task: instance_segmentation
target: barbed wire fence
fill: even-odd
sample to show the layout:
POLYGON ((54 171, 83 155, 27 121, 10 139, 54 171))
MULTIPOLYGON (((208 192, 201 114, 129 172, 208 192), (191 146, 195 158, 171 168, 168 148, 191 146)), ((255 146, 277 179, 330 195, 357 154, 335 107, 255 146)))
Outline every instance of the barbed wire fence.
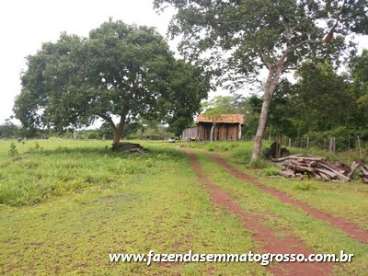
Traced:
POLYGON ((298 137, 290 137, 282 135, 276 136, 268 136, 267 139, 270 143, 277 142, 284 147, 306 149, 312 148, 324 150, 333 153, 344 151, 354 151, 358 153, 360 158, 363 158, 367 152, 368 146, 368 141, 363 140, 360 136, 338 137, 333 136, 324 138, 314 139, 308 136, 298 137))

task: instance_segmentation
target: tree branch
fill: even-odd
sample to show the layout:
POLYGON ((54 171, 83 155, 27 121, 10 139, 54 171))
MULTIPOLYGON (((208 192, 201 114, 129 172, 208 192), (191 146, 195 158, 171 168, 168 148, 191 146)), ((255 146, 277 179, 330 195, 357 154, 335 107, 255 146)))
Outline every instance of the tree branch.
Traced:
POLYGON ((112 119, 109 115, 99 114, 97 114, 97 115, 109 123, 110 123, 110 125, 114 128, 112 129, 116 129, 116 127, 112 119))

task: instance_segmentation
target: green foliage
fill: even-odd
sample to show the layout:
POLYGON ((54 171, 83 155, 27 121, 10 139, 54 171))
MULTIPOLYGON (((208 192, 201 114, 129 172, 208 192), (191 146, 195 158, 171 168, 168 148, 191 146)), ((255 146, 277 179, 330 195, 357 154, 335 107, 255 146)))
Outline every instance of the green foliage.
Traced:
POLYGON ((139 126, 135 131, 131 133, 129 137, 133 139, 136 138, 140 139, 159 140, 164 140, 174 136, 175 134, 171 132, 170 131, 171 128, 169 128, 161 123, 155 120, 143 120, 139 126))
MULTIPOLYGON (((283 135, 299 140, 309 137, 312 145, 326 148, 326 140, 332 137, 336 137, 337 147, 340 149, 346 149, 353 146, 357 136, 364 140, 368 139, 366 132, 368 119, 368 109, 359 104, 360 98, 364 94, 357 88, 362 86, 359 81, 357 73, 353 72, 351 76, 345 74, 341 75, 337 74, 336 70, 330 62, 316 60, 304 63, 297 72, 297 81, 293 84, 286 80, 282 80, 276 89, 271 106, 268 123, 268 132, 273 138, 279 135, 283 135)), ((255 99, 247 98, 248 104, 245 132, 250 131, 250 136, 255 133, 256 122, 260 112, 261 99, 255 96, 255 99), (249 105, 252 101, 257 104, 249 105), (249 122, 248 118, 255 118, 249 122)), ((358 70, 356 65, 351 65, 352 70, 358 70)), ((361 57, 354 58, 356 63, 361 57)))
POLYGON ((229 96, 215 96, 212 100, 208 101, 202 103, 202 109, 204 110, 204 114, 210 115, 229 114, 243 114, 245 117, 245 124, 242 131, 243 135, 250 139, 256 132, 259 115, 261 109, 262 101, 258 96, 252 95, 245 97, 239 94, 234 93, 229 96))
POLYGON ((309 137, 312 146, 323 148, 327 148, 328 143, 330 138, 334 137, 336 140, 336 146, 337 150, 345 150, 357 147, 357 136, 363 141, 368 141, 368 129, 355 129, 343 127, 338 127, 327 131, 320 131, 310 132, 305 135, 309 137))
POLYGON ((6 120, 5 123, 6 124, 0 125, 0 138, 14 138, 18 136, 19 132, 20 132, 18 127, 11 122, 10 120, 6 120))
POLYGON ((193 1, 171 0, 154 0, 155 7, 159 9, 171 6, 176 10, 169 29, 172 36, 181 36, 182 40, 179 49, 184 55, 199 60, 203 60, 206 65, 215 72, 219 79, 232 81, 229 85, 237 87, 239 83, 246 81, 246 77, 251 77, 257 74, 260 68, 265 67, 270 70, 274 69, 278 61, 283 61, 282 55, 288 56, 282 69, 282 73, 289 67, 298 66, 304 59, 318 56, 333 58, 336 62, 340 51, 351 46, 345 38, 348 33, 367 33, 366 25, 368 21, 366 11, 365 1, 344 1, 344 6, 340 0, 327 1, 265 0, 221 1, 193 1), (334 29, 335 39, 329 43, 322 42, 324 36, 337 21, 339 27, 334 29), (212 54, 200 55, 208 50, 212 54), (322 27, 321 21, 327 22, 326 26, 322 27), (225 56, 224 51, 228 51, 225 56))
POLYGON ((203 103, 202 106, 205 112, 204 113, 208 115, 209 115, 232 114, 241 112, 242 110, 241 105, 244 101, 244 99, 237 95, 233 95, 229 96, 217 96, 215 97, 211 100, 203 103))
POLYGON ((12 142, 10 145, 9 152, 8 150, 8 155, 12 157, 17 156, 19 154, 16 146, 15 143, 12 142))
POLYGON ((165 119, 172 125, 179 129, 184 127, 191 120, 194 113, 198 110, 201 99, 207 96, 208 87, 208 79, 200 68, 183 61, 176 61, 166 42, 161 35, 152 28, 125 24, 122 21, 110 21, 104 23, 98 28, 91 31, 88 38, 82 38, 72 35, 62 34, 57 43, 46 43, 38 53, 28 58, 28 68, 22 77, 22 91, 16 100, 14 110, 17 117, 23 124, 25 128, 34 128, 38 126, 50 127, 59 130, 90 125, 99 117, 109 124, 117 138, 126 133, 129 126, 138 122, 143 118, 150 119, 165 119))
POLYGON ((262 175, 265 176, 279 176, 280 174, 280 168, 275 166, 267 166, 269 167, 264 167, 262 171, 262 175))
POLYGON ((37 150, 41 149, 40 144, 37 142, 36 141, 34 149, 37 150))
POLYGON ((312 183, 306 182, 307 183, 303 182, 301 183, 300 183, 295 186, 295 190, 304 191, 308 191, 315 190, 315 187, 312 187, 314 186, 310 184, 312 183))
POLYGON ((207 94, 210 89, 210 76, 204 72, 201 67, 193 66, 179 59, 175 64, 172 70, 169 81, 171 92, 168 97, 168 101, 170 104, 168 109, 164 110, 164 119, 169 125, 169 131, 173 132, 176 136, 180 136, 183 130, 188 127, 193 123, 193 115, 199 111, 201 107, 201 101, 207 97, 207 94))
POLYGON ((247 168, 254 169, 264 169, 270 165, 265 160, 261 159, 257 159, 257 160, 250 161, 250 162, 247 166, 247 168))
POLYGON ((368 34, 366 27, 368 20, 366 1, 352 1, 330 0, 314 1, 280 0, 205 1, 155 0, 153 5, 158 9, 163 9, 170 5, 175 11, 168 31, 173 37, 178 36, 182 39, 178 48, 185 57, 203 64, 216 78, 218 83, 229 89, 236 90, 241 88, 246 82, 258 80, 260 69, 268 69, 268 75, 264 87, 262 115, 259 119, 256 141, 253 153, 252 159, 259 158, 262 142, 265 132, 271 101, 276 88, 284 73, 299 67, 305 60, 326 59, 335 64, 340 64, 344 52, 354 52, 355 46, 349 39, 349 34, 359 33, 368 34))

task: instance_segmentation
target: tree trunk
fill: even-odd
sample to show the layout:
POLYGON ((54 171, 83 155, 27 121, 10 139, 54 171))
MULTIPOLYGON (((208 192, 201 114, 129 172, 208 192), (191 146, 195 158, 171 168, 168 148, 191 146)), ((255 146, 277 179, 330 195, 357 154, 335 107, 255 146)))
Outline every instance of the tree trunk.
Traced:
POLYGON ((122 130, 121 132, 120 128, 116 127, 118 128, 113 129, 113 145, 115 145, 119 144, 122 136, 122 130))
POLYGON ((113 128, 113 149, 114 147, 114 146, 119 144, 121 139, 123 135, 124 125, 125 125, 121 119, 121 122, 114 127, 113 128))
POLYGON ((283 68, 283 63, 276 65, 270 68, 268 76, 264 89, 264 94, 262 106, 257 130, 255 138, 253 150, 251 160, 251 162, 258 160, 261 154, 262 146, 262 141, 264 134, 266 128, 269 110, 273 94, 278 84, 283 68))

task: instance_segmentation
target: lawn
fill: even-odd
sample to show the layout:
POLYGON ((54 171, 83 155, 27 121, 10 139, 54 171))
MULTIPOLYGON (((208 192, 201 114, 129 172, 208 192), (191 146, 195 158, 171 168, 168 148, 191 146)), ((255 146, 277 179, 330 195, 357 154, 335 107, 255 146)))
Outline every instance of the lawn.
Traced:
MULTIPOLYGON (((251 147, 250 142, 214 143, 169 143, 140 141, 149 152, 142 154, 124 154, 111 152, 108 141, 86 140, 66 140, 54 138, 47 140, 29 140, 24 143, 5 140, 0 141, 0 274, 63 274, 86 273, 106 275, 137 274, 155 275, 170 274, 197 275, 201 274, 226 275, 266 275, 270 273, 265 267, 250 263, 154 264, 148 268, 145 264, 124 263, 110 264, 108 253, 147 253, 150 249, 160 252, 186 253, 190 250, 200 253, 242 253, 250 250, 257 252, 259 245, 237 217, 215 205, 191 168, 188 157, 182 152, 189 149, 196 153, 206 175, 233 198, 245 211, 262 215, 266 225, 279 235, 291 233, 303 241, 307 247, 318 253, 337 253, 342 250, 355 254, 353 263, 334 266, 333 270, 335 275, 364 275, 368 269, 368 246, 349 237, 341 231, 322 221, 312 218, 299 209, 286 205, 255 187, 233 177, 209 158, 210 154, 217 153, 242 170, 257 177, 265 184, 278 189, 321 210, 346 218, 368 230, 368 186, 358 182, 348 183, 328 183, 312 180, 296 181, 275 176, 276 168, 266 162, 259 162, 256 169, 248 166, 251 147), (10 155, 11 142, 17 147, 10 155)), ((351 158, 351 154, 342 153, 332 158, 343 156, 351 158)))
MULTIPOLYGON (((345 275, 349 274, 358 275, 363 275, 368 269, 368 247, 358 242, 351 239, 339 230, 321 221, 316 220, 307 215, 303 211, 284 204, 270 195, 264 193, 254 186, 245 183, 231 176, 222 168, 210 160, 205 153, 199 154, 202 165, 207 173, 218 185, 231 194, 231 196, 239 202, 242 208, 252 213, 257 213, 262 215, 267 225, 280 235, 287 233, 292 233, 304 241, 307 246, 317 252, 333 253, 337 254, 342 250, 349 252, 354 252, 355 256, 354 263, 344 266, 340 265, 335 267, 334 272, 335 275, 345 275)), ((299 197, 303 199, 310 199, 309 202, 318 202, 313 195, 306 195, 307 191, 301 190, 295 190, 294 194, 304 193, 304 195, 299 197)), ((343 201, 341 197, 334 196, 335 190, 329 197, 336 205, 343 201)), ((263 178, 268 181, 270 186, 278 187, 273 179, 263 178)), ((366 206, 366 202, 358 202, 356 203, 360 208, 366 206)), ((282 179, 278 179, 278 183, 283 183, 282 179)), ((314 206, 319 207, 316 203, 314 206)), ((354 215, 358 216, 359 213, 354 215)))
POLYGON ((267 273, 264 267, 254 264, 183 264, 165 265, 153 264, 150 268, 143 264, 109 263, 108 254, 114 252, 147 253, 151 248, 157 252, 186 252, 191 249, 195 252, 243 252, 256 249, 250 235, 237 219, 212 205, 207 194, 198 183, 195 175, 192 171, 184 154, 156 143, 145 143, 144 146, 149 149, 149 153, 142 155, 130 155, 114 154, 104 147, 110 143, 101 141, 76 141, 56 139, 45 141, 28 141, 24 144, 15 142, 19 154, 12 157, 8 156, 10 141, 0 141, 0 164, 1 168, 0 197, 0 274, 61 274, 70 273, 117 274, 180 274, 193 275, 206 272, 257 275, 263 275, 267 273))

